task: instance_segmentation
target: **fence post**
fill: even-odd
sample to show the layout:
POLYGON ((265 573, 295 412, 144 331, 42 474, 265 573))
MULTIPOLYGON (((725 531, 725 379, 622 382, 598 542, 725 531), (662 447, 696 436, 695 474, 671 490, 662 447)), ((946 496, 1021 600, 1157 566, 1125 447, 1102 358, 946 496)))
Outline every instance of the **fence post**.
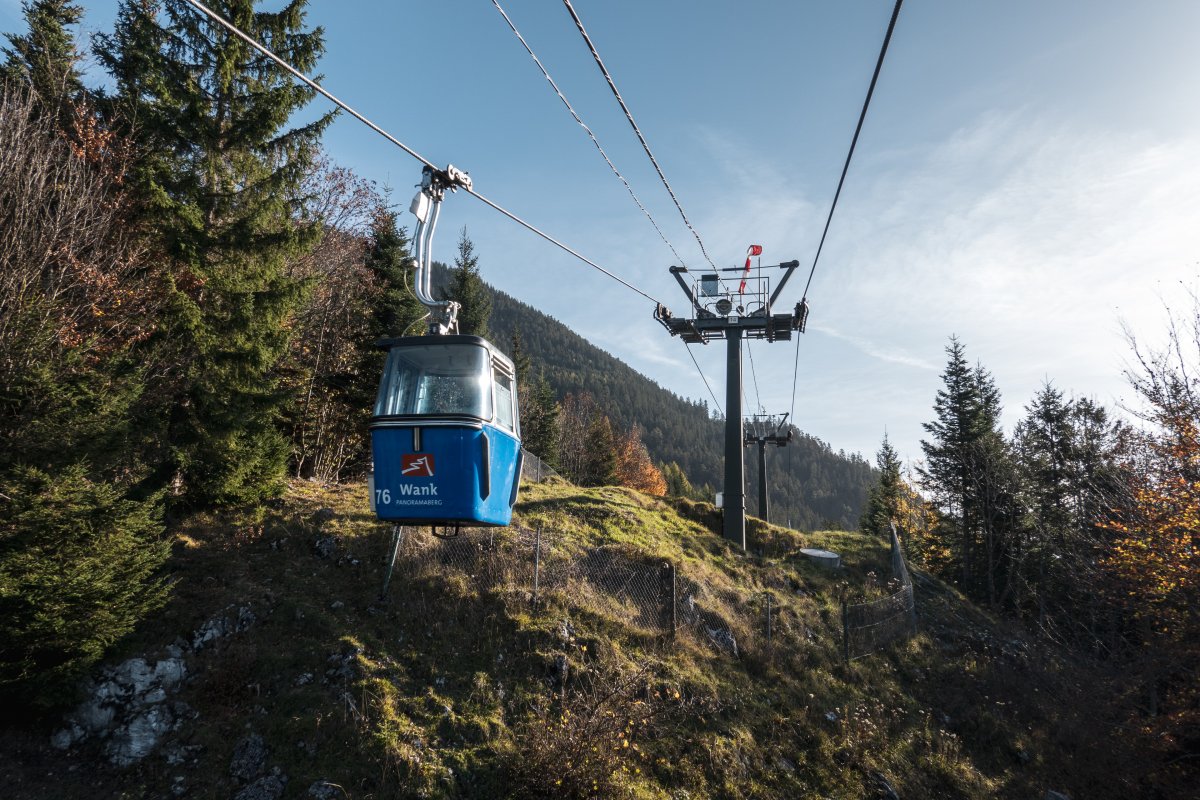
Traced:
POLYGON ((665 604, 670 604, 663 609, 664 626, 669 626, 669 632, 672 637, 676 635, 677 623, 676 578, 675 565, 670 562, 663 562, 660 569, 660 594, 664 599, 665 604))
POLYGON ((848 609, 846 601, 842 600, 841 606, 843 629, 843 652, 846 662, 849 663, 850 659, 849 631, 848 616, 848 609))
POLYGON ((770 647, 772 643, 772 596, 770 593, 766 593, 766 634, 768 647, 770 647))
POLYGON ((540 568, 541 534, 542 530, 541 526, 537 526, 535 536, 535 556, 533 586, 532 603, 536 606, 538 599, 540 568))

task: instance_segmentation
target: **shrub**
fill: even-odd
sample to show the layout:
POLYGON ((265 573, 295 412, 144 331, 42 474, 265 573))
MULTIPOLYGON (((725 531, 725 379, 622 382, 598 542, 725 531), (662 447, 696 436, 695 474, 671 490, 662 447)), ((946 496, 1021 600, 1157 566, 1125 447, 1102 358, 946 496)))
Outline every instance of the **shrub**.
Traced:
POLYGON ((34 707, 49 707, 71 700, 71 686, 113 644, 165 601, 168 589, 157 573, 169 553, 169 544, 162 535, 160 497, 138 502, 124 499, 115 486, 90 480, 84 465, 76 463, 53 474, 31 468, 16 468, 0 480, 0 596, 0 693, 34 707))

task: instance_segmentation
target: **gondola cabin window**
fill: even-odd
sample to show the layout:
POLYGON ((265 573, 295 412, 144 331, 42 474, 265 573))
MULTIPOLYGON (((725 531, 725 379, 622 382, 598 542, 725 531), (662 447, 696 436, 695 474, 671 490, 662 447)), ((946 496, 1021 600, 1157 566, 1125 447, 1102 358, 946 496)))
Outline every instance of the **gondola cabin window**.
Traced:
MULTIPOLYGON (((491 360, 487 351, 481 347, 444 344, 431 344, 391 349, 375 407, 375 416, 419 415, 424 416, 469 416, 484 420, 492 419, 491 360)), ((512 416, 511 398, 505 405, 507 415, 512 416)))
POLYGON ((506 429, 515 432, 516 428, 514 410, 512 378, 497 369, 495 373, 495 381, 497 424, 506 429))

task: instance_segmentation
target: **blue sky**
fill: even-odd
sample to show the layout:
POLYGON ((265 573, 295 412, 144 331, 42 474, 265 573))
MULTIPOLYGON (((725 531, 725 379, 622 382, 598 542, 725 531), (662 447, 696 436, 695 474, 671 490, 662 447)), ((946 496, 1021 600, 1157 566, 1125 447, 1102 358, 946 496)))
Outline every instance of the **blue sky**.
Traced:
MULTIPOLYGON (((1120 373, 1130 359, 1122 324, 1153 342, 1164 327, 1164 304, 1184 305, 1187 289, 1200 285, 1200 106, 1193 97, 1200 82, 1200 4, 1186 0, 1133 3, 1104 0, 1013 0, 1003 3, 907 0, 811 290, 809 331, 800 341, 795 424, 838 448, 873 456, 885 429, 904 458, 916 459, 952 333, 992 372, 1003 395, 1009 431, 1044 380, 1112 407, 1130 397, 1120 373)), ((688 214, 718 266, 737 265, 751 242, 764 245, 764 263, 795 259, 810 265, 893 3, 887 0, 728 3, 705 0, 573 0, 581 17, 688 214)), ((667 271, 674 257, 569 115, 489 0, 445 0, 436 3, 311 0, 308 21, 325 27, 328 49, 320 70, 329 89, 433 162, 469 170, 476 189, 682 313, 687 303, 667 271)), ((679 395, 709 396, 683 346, 653 321, 651 304, 461 193, 445 203, 434 257, 451 261, 458 229, 467 226, 487 281, 557 318, 679 395)), ((705 263, 560 2, 500 1, 690 267, 705 263)), ((348 117, 331 128, 326 144, 334 160, 394 189, 397 203, 407 209, 419 164, 348 117)), ((748 403, 776 414, 792 407, 793 343, 753 344, 758 393, 746 372, 748 403)), ((724 344, 692 348, 723 403, 724 344)), ((107 30, 118 5, 112 0, 85 1, 85 31, 107 30)), ((0 31, 20 30, 19 2, 0 0, 0 31)), ((805 276, 797 274, 782 302, 796 303, 805 276)))

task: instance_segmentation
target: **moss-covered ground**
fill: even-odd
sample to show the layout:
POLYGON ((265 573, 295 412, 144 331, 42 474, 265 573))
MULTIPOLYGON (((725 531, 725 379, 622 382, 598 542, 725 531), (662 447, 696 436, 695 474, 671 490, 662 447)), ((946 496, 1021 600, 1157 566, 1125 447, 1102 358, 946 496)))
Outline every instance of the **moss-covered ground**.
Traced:
POLYGON ((49 798, 233 797, 240 788, 228 770, 235 745, 250 732, 264 737, 270 766, 288 778, 283 797, 303 798, 320 781, 340 798, 458 797, 813 798, 1041 798, 1049 788, 1079 798, 1137 796, 1122 783, 1122 758, 1105 720, 1088 702, 1086 672, 979 611, 945 585, 917 572, 919 633, 884 652, 848 663, 841 657, 840 602, 885 594, 890 571, 887 544, 850 531, 795 532, 751 521, 747 554, 734 550, 716 534, 718 517, 710 505, 653 498, 626 489, 583 489, 558 482, 522 487, 515 526, 544 531, 557 559, 581 561, 600 550, 622 553, 632 562, 675 564, 678 576, 704 588, 707 606, 739 639, 736 656, 693 627, 671 633, 581 583, 546 584, 535 599, 526 580, 480 580, 458 564, 407 570, 405 548, 386 601, 379 598, 390 535, 369 513, 365 487, 296 483, 275 507, 251 513, 193 516, 175 528, 170 605, 115 648, 111 662, 142 653, 152 658, 231 606, 251 609, 255 623, 187 657, 191 676, 176 698, 194 711, 154 754, 128 769, 109 766, 95 741, 64 753, 48 747, 57 720, 11 723, 1 736, 9 796, 49 798), (802 557, 801 546, 839 551, 845 568, 830 572, 802 557), (774 610, 770 642, 763 631, 762 600, 769 592, 774 610))

